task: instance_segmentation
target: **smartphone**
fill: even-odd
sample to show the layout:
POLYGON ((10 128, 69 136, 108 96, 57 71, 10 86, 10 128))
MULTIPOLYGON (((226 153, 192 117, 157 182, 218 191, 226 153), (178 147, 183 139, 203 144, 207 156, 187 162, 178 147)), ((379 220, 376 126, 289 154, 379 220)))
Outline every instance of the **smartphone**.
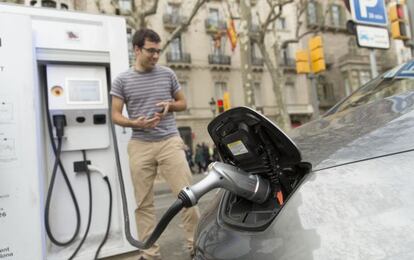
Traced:
POLYGON ((164 106, 163 109, 162 107, 160 111, 159 108, 156 108, 159 110, 153 111, 151 111, 146 114, 146 115, 148 118, 152 118, 154 117, 156 113, 163 113, 164 109, 164 106))

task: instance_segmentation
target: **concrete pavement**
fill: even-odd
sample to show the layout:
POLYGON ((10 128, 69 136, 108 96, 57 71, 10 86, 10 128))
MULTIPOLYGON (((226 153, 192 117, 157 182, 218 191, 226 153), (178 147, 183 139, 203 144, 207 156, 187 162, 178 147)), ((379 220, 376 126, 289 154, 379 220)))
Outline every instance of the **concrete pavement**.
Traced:
MULTIPOLYGON (((161 247, 161 253, 163 257, 163 260, 190 260, 190 256, 184 246, 185 239, 182 230, 183 226, 182 226, 180 217, 176 217, 171 222, 159 239, 158 242, 161 247)), ((156 180, 154 187, 156 214, 158 219, 164 214, 166 209, 176 200, 171 194, 171 191, 168 185, 162 178, 156 180)), ((134 251, 125 254, 104 258, 106 260, 137 260, 139 251, 134 251)), ((198 205, 202 213, 204 209, 213 196, 212 192, 201 199, 198 204, 198 205)), ((192 175, 192 183, 196 183, 205 177, 204 173, 192 175)))

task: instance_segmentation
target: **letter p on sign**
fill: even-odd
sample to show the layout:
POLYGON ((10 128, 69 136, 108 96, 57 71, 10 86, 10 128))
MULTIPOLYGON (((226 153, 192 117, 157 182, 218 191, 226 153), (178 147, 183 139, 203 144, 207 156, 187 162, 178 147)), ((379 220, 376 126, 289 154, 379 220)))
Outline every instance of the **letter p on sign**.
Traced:
POLYGON ((378 2, 378 0, 361 0, 360 3, 360 9, 361 15, 362 17, 366 17, 368 16, 367 12, 367 8, 371 8, 376 6, 378 2))

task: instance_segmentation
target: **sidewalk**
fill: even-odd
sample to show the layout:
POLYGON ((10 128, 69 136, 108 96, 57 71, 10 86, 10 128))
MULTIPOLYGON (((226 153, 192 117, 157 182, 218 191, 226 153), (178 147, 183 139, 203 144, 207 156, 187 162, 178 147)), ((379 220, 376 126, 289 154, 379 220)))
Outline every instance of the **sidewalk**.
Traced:
MULTIPOLYGON (((171 193, 171 191, 168 185, 165 181, 165 180, 161 178, 157 180, 156 179, 154 186, 154 195, 156 196, 168 193, 171 193)), ((192 174, 192 182, 193 184, 198 182, 205 177, 204 173, 197 174, 196 172, 196 174, 192 174)))

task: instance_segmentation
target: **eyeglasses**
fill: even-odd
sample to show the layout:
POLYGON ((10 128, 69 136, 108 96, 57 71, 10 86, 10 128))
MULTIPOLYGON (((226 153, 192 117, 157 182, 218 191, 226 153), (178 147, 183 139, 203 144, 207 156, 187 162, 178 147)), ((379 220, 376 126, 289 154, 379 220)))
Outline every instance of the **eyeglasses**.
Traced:
POLYGON ((152 55, 156 54, 154 53, 160 54, 161 50, 162 49, 151 48, 147 48, 141 47, 143 48, 140 48, 145 50, 152 55))

